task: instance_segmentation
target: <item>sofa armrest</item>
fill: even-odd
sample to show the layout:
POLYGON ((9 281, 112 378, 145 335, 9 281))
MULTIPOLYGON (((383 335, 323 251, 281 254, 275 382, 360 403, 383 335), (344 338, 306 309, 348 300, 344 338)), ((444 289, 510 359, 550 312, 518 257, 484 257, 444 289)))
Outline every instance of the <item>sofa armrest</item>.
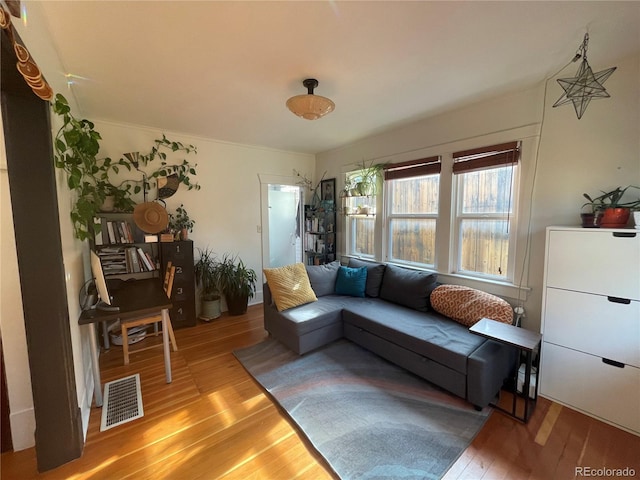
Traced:
POLYGON ((273 302, 272 296, 268 283, 265 282, 263 285, 263 304, 266 305, 271 305, 273 302))
POLYGON ((503 385, 504 381, 514 374, 518 350, 513 347, 488 340, 481 345, 468 357, 467 372, 467 401, 478 407, 484 407, 493 401, 503 385))

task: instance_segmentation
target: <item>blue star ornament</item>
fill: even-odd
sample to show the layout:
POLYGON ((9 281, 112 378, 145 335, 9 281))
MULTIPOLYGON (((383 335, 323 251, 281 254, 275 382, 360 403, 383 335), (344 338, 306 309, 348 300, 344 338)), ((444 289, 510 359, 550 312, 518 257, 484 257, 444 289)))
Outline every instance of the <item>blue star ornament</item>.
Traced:
POLYGON ((610 97, 603 85, 606 80, 610 77, 617 67, 613 67, 594 74, 586 59, 584 58, 575 77, 557 79, 557 81, 565 92, 556 102, 553 107, 560 106, 572 102, 578 119, 581 118, 591 100, 595 98, 606 98, 610 97))

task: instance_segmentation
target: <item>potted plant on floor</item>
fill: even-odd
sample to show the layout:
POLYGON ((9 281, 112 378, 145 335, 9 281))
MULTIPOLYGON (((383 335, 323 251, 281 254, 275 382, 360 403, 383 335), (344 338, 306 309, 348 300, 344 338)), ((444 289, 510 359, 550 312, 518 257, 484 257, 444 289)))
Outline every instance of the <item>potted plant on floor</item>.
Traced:
POLYGON ((247 267, 241 259, 236 255, 225 254, 219 264, 219 287, 226 300, 228 309, 231 315, 239 315, 247 312, 248 300, 254 296, 257 279, 256 272, 252 269, 247 267))
POLYGON ((194 266, 195 279, 200 292, 201 308, 200 318, 207 321, 217 318, 221 315, 219 282, 220 264, 215 255, 208 247, 203 250, 199 249, 199 257, 194 266))
MULTIPOLYGON (((589 201, 583 204, 583 208, 589 206, 596 217, 601 212, 601 216, 599 226, 607 228, 622 228, 626 226, 630 215, 631 210, 640 207, 640 198, 633 200, 621 201, 624 194, 631 188, 640 190, 638 186, 630 185, 626 187, 618 187, 608 192, 602 191, 602 195, 596 197, 592 197, 586 193, 582 195, 589 201)), ((583 216, 583 227, 584 225, 584 218, 583 216)))

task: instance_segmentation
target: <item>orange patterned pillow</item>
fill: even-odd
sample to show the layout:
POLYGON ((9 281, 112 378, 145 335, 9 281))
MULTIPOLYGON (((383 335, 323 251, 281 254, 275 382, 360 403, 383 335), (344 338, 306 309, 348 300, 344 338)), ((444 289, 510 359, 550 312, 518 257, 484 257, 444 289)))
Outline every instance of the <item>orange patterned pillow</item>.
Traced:
POLYGON ((464 286, 454 285, 441 285, 434 289, 431 295, 430 300, 433 309, 442 314, 466 326, 471 326, 484 317, 505 323, 512 324, 513 318, 513 310, 509 303, 494 295, 464 286))

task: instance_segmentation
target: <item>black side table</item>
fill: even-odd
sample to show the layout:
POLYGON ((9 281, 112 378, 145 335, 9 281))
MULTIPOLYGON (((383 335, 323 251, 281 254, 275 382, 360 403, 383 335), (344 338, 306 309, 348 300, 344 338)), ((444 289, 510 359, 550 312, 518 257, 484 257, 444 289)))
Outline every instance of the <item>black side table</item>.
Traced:
POLYGON ((537 401, 538 393, 538 381, 536 381, 533 398, 531 398, 530 392, 533 352, 540 349, 542 335, 528 330, 504 323, 495 321, 487 318, 483 318, 470 328, 470 332, 500 343, 516 347, 519 351, 515 372, 512 408, 508 410, 496 404, 492 404, 493 407, 508 414, 514 418, 525 423, 529 420, 537 401), (526 363, 522 394, 524 401, 524 416, 517 416, 517 392, 518 374, 520 366, 521 352, 525 352, 526 363))

